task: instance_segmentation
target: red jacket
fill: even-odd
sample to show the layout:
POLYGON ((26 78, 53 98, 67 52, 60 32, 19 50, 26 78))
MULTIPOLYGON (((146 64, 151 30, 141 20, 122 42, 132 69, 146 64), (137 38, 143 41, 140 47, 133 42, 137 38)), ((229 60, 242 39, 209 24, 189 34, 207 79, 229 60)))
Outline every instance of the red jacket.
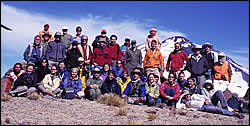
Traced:
POLYGON ((112 53, 111 54, 112 59, 115 60, 121 60, 121 53, 122 55, 120 47, 117 43, 113 44, 115 45, 109 44, 109 48, 112 53))
POLYGON ((180 97, 180 89, 178 84, 174 84, 173 86, 170 85, 168 81, 166 81, 162 83, 160 89, 160 94, 165 98, 167 95, 164 91, 166 88, 173 89, 176 91, 176 95, 173 96, 173 100, 178 100, 176 99, 180 97))
POLYGON ((166 70, 168 71, 172 70, 170 71, 179 71, 183 66, 184 65, 184 61, 186 61, 186 63, 188 62, 188 58, 187 54, 183 51, 180 51, 176 53, 170 52, 172 53, 170 53, 167 61, 166 70), (170 65, 171 63, 171 67, 170 65))
POLYGON ((15 76, 14 72, 11 72, 9 75, 8 80, 6 86, 6 88, 4 92, 6 92, 10 91, 13 87, 14 85, 14 81, 22 74, 26 72, 23 70, 22 70, 16 75, 15 76))
POLYGON ((104 50, 104 56, 103 54, 103 53, 102 53, 100 48, 95 48, 92 56, 92 61, 93 63, 97 63, 98 65, 102 66, 106 63, 112 64, 111 63, 112 60, 110 54, 112 53, 109 48, 105 47, 104 50))

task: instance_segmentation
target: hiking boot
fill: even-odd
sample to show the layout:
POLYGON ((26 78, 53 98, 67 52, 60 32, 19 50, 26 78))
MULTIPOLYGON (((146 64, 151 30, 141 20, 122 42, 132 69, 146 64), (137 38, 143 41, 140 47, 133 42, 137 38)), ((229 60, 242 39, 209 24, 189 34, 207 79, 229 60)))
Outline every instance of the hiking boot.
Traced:
POLYGON ((155 101, 153 100, 152 99, 149 103, 149 106, 154 106, 155 105, 155 101))
POLYGON ((244 119, 244 115, 239 113, 234 114, 240 119, 244 119))
POLYGON ((166 108, 166 104, 163 103, 159 105, 159 108, 163 109, 166 108))

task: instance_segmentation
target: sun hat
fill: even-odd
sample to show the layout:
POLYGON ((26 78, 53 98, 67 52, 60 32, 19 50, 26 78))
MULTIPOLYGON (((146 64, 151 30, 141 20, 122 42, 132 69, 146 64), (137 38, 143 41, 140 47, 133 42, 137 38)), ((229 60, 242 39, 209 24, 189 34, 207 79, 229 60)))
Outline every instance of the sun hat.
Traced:
POLYGON ((208 43, 203 44, 202 47, 203 49, 207 47, 209 47, 211 50, 213 47, 213 45, 207 42, 208 43))
POLYGON ((84 58, 83 57, 79 57, 78 60, 79 62, 83 62, 84 60, 84 58))
POLYGON ((56 32, 54 36, 61 36, 61 32, 56 32))
POLYGON ((93 72, 100 72, 100 70, 97 66, 96 68, 94 68, 93 72))
POLYGON ((220 56, 224 56, 225 58, 225 54, 222 52, 221 52, 217 55, 220 56))
POLYGON ((63 26, 62 29, 64 29, 68 30, 68 27, 67 26, 63 26))
POLYGON ((194 51, 198 49, 201 50, 202 50, 202 46, 200 45, 196 45, 192 48, 192 52, 196 52, 194 51))

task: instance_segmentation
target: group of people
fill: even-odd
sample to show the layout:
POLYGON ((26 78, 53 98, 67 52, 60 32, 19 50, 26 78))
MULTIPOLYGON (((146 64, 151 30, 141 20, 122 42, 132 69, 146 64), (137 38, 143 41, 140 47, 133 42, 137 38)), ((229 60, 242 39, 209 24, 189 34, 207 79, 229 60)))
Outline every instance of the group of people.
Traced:
POLYGON ((174 51, 170 53, 165 68, 164 64, 164 60, 160 50, 162 44, 159 37, 156 35, 157 29, 153 28, 149 30, 149 34, 146 39, 145 49, 146 53, 143 60, 141 50, 136 47, 136 40, 131 40, 128 36, 121 47, 117 42, 117 37, 115 34, 108 37, 106 29, 102 29, 101 34, 96 37, 92 44, 92 48, 88 43, 88 35, 81 35, 82 27, 76 26, 76 36, 74 37, 68 33, 68 27, 63 27, 62 32, 55 32, 54 38, 49 30, 49 24, 45 24, 43 30, 38 33, 34 38, 34 43, 28 45, 24 53, 24 59, 23 64, 17 62, 14 66, 13 72, 10 73, 8 82, 6 87, 5 92, 13 96, 21 96, 36 92, 58 98, 64 98, 68 99, 77 98, 87 98, 91 100, 95 100, 102 94, 109 93, 113 93, 124 99, 130 104, 157 106, 163 108, 167 106, 176 107, 178 101, 186 107, 214 113, 219 113, 243 118, 243 115, 230 111, 227 102, 224 97, 222 91, 216 89, 214 85, 214 81, 227 81, 230 83, 232 72, 230 65, 225 59, 224 53, 218 54, 218 62, 215 62, 216 57, 210 50, 214 47, 210 44, 206 43, 202 46, 197 45, 192 48, 193 54, 188 57, 186 53, 182 49, 180 42, 176 42, 174 51), (186 81, 184 71, 186 70, 192 74, 186 81), (167 78, 163 77, 163 73, 165 69, 169 73, 167 78), (222 107, 216 107, 219 100, 222 107), (22 66, 26 66, 24 71, 22 66))

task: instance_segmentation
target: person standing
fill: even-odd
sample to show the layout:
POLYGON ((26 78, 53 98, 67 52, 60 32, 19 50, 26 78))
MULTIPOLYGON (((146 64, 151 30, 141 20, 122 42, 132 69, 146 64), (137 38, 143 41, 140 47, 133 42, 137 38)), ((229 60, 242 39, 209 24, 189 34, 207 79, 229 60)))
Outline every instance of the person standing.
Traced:
POLYGON ((132 40, 131 43, 132 47, 125 53, 124 66, 124 68, 128 70, 128 74, 130 75, 133 69, 137 67, 142 67, 142 54, 140 49, 137 49, 136 44, 136 40, 132 40))
POLYGON ((78 48, 81 54, 84 59, 85 65, 90 72, 91 75, 91 68, 92 62, 91 64, 92 58, 92 52, 91 48, 88 44, 88 37, 86 35, 82 35, 81 38, 81 43, 82 44, 78 45, 78 48))
POLYGON ((78 65, 78 58, 81 57, 82 57, 82 55, 79 50, 77 46, 79 46, 76 44, 78 44, 76 40, 74 42, 73 40, 72 47, 69 51, 66 52, 65 64, 68 69, 76 68, 78 65))
POLYGON ((41 41, 41 45, 44 49, 44 52, 46 58, 46 55, 48 44, 50 41, 51 35, 47 32, 45 32, 42 36, 43 40, 41 41))
POLYGON ((78 43, 79 46, 81 43, 81 37, 82 27, 81 26, 77 26, 76 29, 76 36, 74 37, 72 37, 70 45, 70 49, 72 46, 72 42, 76 40, 78 43))
MULTIPOLYGON (((143 69, 144 69, 148 77, 149 73, 153 73, 159 76, 159 77, 162 76, 164 69, 164 62, 163 57, 161 53, 156 47, 156 41, 154 40, 150 43, 152 44, 150 49, 146 52, 144 59, 143 69), (161 71, 161 72, 159 71, 160 69, 161 71)), ((156 82, 160 84, 160 79, 159 82, 156 82)))
POLYGON ((124 44, 121 46, 121 54, 122 52, 121 60, 124 66, 125 55, 128 49, 129 50, 132 46, 130 43, 130 39, 131 38, 127 37, 126 36, 124 44))
POLYGON ((45 32, 47 32, 52 36, 49 40, 49 41, 53 41, 54 39, 52 35, 53 35, 52 32, 49 31, 49 24, 45 24, 44 27, 44 29, 43 30, 39 32, 39 36, 43 39, 41 39, 43 42, 44 39, 42 37, 45 32))
POLYGON ((112 53, 110 54, 112 59, 111 66, 114 67, 116 66, 116 62, 119 60, 121 60, 121 50, 119 44, 115 41, 117 41, 117 36, 115 35, 111 35, 110 39, 111 41, 111 42, 108 46, 108 47, 112 53))
POLYGON ((215 61, 215 55, 212 51, 211 53, 211 50, 213 47, 214 46, 209 43, 206 43, 202 45, 203 51, 202 53, 201 53, 203 57, 205 57, 208 63, 208 70, 205 74, 206 79, 208 80, 212 80, 212 76, 214 76, 210 74, 214 73, 213 70, 214 65, 215 61))
POLYGON ((60 32, 56 32, 54 36, 55 37, 55 41, 49 42, 47 50, 46 59, 47 59, 49 64, 49 68, 51 68, 51 65, 54 64, 58 65, 59 62, 64 61, 66 51, 65 46, 63 42, 61 42, 61 34, 60 32))
POLYGON ((105 46, 109 45, 109 41, 110 41, 108 36, 106 35, 107 33, 106 29, 102 29, 101 31, 101 35, 96 36, 95 39, 92 44, 93 48, 93 50, 99 46, 99 42, 100 38, 103 38, 105 42, 105 46))
POLYGON ((206 58, 201 55, 200 53, 202 49, 202 46, 198 45, 194 45, 196 46, 192 48, 192 50, 194 53, 189 59, 187 64, 186 66, 187 72, 188 70, 191 74, 191 77, 194 78, 196 78, 197 86, 198 84, 199 88, 202 88, 204 83, 206 79, 204 74, 206 73, 209 67, 207 62, 206 58))
POLYGON ((156 47, 159 51, 160 50, 162 43, 160 40, 160 38, 156 35, 157 31, 157 29, 153 28, 151 28, 149 32, 150 33, 146 39, 145 48, 146 51, 150 49, 152 44, 151 45, 152 40, 155 40, 156 42, 156 47))
POLYGON ((67 52, 70 48, 71 41, 72 39, 72 35, 68 33, 68 27, 64 26, 63 28, 62 26, 62 31, 63 35, 61 36, 61 40, 65 45, 66 50, 67 52))

